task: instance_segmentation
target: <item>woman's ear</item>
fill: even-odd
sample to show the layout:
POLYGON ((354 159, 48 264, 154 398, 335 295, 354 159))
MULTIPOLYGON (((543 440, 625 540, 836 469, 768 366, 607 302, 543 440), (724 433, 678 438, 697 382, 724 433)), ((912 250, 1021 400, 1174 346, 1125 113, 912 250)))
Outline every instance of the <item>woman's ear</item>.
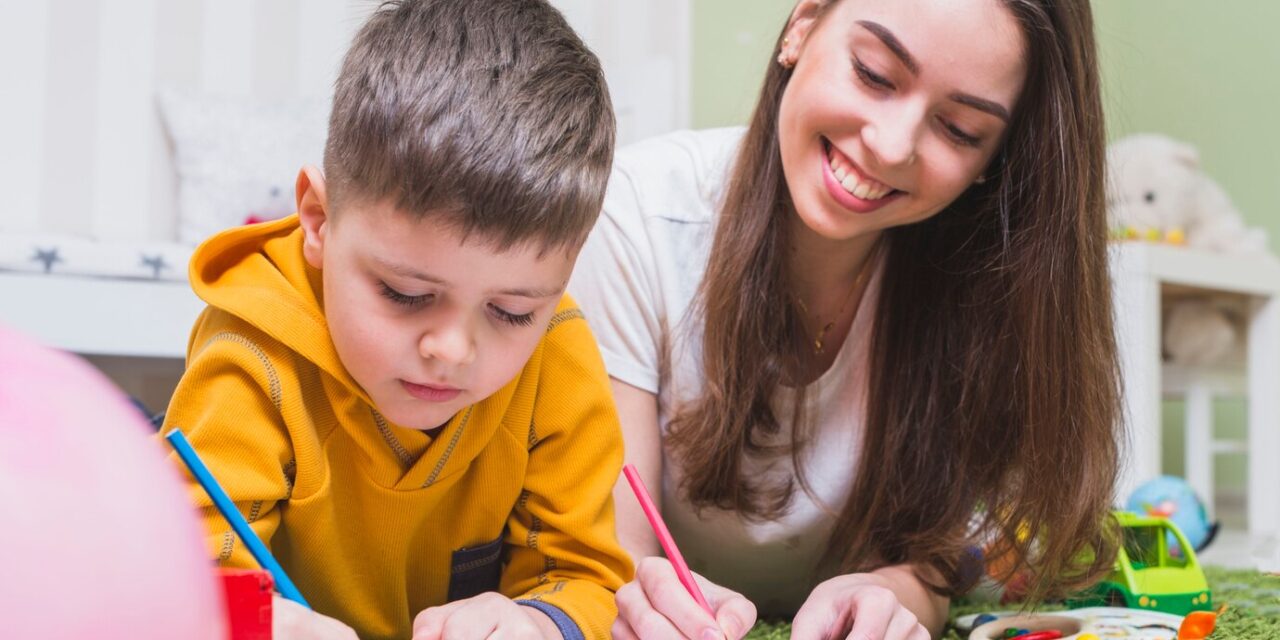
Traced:
POLYGON ((830 4, 830 0, 800 0, 796 5, 790 17, 780 49, 780 59, 790 60, 792 64, 797 60, 806 40, 816 25, 817 19, 826 5, 830 4))
POLYGON ((322 267, 325 236, 328 230, 330 213, 323 173, 315 166, 307 165, 300 170, 296 184, 297 207, 300 223, 304 233, 303 253, 306 260, 313 267, 318 269, 322 267))

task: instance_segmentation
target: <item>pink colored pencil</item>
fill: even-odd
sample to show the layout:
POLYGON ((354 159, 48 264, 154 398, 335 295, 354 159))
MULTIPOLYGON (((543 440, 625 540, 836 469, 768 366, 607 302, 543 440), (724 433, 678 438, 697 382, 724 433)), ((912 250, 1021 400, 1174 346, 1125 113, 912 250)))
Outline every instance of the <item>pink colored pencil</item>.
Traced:
POLYGON ((625 464, 623 471, 644 513, 656 535, 668 559, 674 568, 680 581, 697 603, 715 619, 715 614, 696 583, 690 570, 685 562, 659 512, 633 464, 625 464))

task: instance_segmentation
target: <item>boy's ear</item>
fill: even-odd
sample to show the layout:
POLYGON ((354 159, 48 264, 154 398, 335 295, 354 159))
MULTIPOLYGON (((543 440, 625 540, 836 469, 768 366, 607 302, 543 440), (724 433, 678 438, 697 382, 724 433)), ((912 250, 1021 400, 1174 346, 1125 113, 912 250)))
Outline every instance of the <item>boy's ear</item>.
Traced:
POLYGON ((296 184, 297 211, 304 234, 303 254, 306 260, 313 268, 322 268, 325 237, 329 226, 329 210, 323 173, 315 166, 307 165, 300 170, 296 184))

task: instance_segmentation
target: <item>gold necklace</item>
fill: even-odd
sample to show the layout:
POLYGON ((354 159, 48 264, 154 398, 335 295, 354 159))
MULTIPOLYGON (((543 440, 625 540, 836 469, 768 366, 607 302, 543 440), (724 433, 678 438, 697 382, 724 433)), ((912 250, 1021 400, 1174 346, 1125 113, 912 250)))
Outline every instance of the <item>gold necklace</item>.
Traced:
MULTIPOLYGON (((863 265, 845 297, 842 305, 833 319, 820 328, 813 342, 815 355, 822 355, 824 348, 824 342, 826 334, 843 315, 850 301, 854 296, 854 292, 858 291, 868 276, 873 267, 870 259, 874 257, 874 250, 863 265)), ((811 313, 802 298, 795 294, 794 298, 798 305, 806 316, 813 315, 820 323, 822 319, 811 313)))

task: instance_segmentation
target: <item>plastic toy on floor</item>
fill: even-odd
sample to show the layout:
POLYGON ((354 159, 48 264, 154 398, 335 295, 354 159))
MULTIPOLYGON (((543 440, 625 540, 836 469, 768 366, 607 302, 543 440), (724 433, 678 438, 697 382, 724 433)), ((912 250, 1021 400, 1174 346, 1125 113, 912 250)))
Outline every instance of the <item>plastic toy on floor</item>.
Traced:
MULTIPOLYGON (((1200 553, 1213 541, 1220 527, 1219 522, 1210 522, 1202 502, 1186 480, 1175 476, 1161 476, 1141 484, 1130 496, 1126 505, 1128 511, 1141 515, 1166 518, 1173 523, 1186 538, 1195 552, 1200 553)), ((1182 549, 1171 534, 1169 540, 1171 554, 1177 556, 1182 554, 1182 549)))
POLYGON ((1092 627, 1086 628, 1081 620, 1065 616, 1053 615, 1022 615, 1001 618, 990 616, 991 620, 975 627, 969 636, 970 640, 1003 640, 1007 638, 1017 638, 1021 640, 1056 640, 1066 638, 1081 640, 1097 640, 1097 635, 1092 632, 1092 627))
POLYGON ((1212 633, 1216 625, 1216 614, 1212 612, 1196 611, 1187 615, 1180 626, 1178 631, 1177 640, 1202 640, 1212 633))
POLYGON ((963 616, 956 621, 957 627, 961 632, 969 631, 968 640, 1003 640, 1007 638, 1022 640, 1203 640, 1213 628, 1215 616, 1212 612, 1194 612, 1192 616, 1183 617, 1167 613, 1115 607, 1093 607, 1041 614, 1026 614, 1010 612, 963 616))
POLYGON ((1118 550, 1115 568, 1111 575, 1085 593, 1072 599, 1071 603, 1078 606, 1103 605, 1123 606, 1138 609, 1159 611, 1180 615, 1212 608, 1209 588, 1192 546, 1177 526, 1165 518, 1140 515, 1128 512, 1115 512, 1124 536, 1122 547, 1118 550), (1170 553, 1175 544, 1181 550, 1181 554, 1170 553))

